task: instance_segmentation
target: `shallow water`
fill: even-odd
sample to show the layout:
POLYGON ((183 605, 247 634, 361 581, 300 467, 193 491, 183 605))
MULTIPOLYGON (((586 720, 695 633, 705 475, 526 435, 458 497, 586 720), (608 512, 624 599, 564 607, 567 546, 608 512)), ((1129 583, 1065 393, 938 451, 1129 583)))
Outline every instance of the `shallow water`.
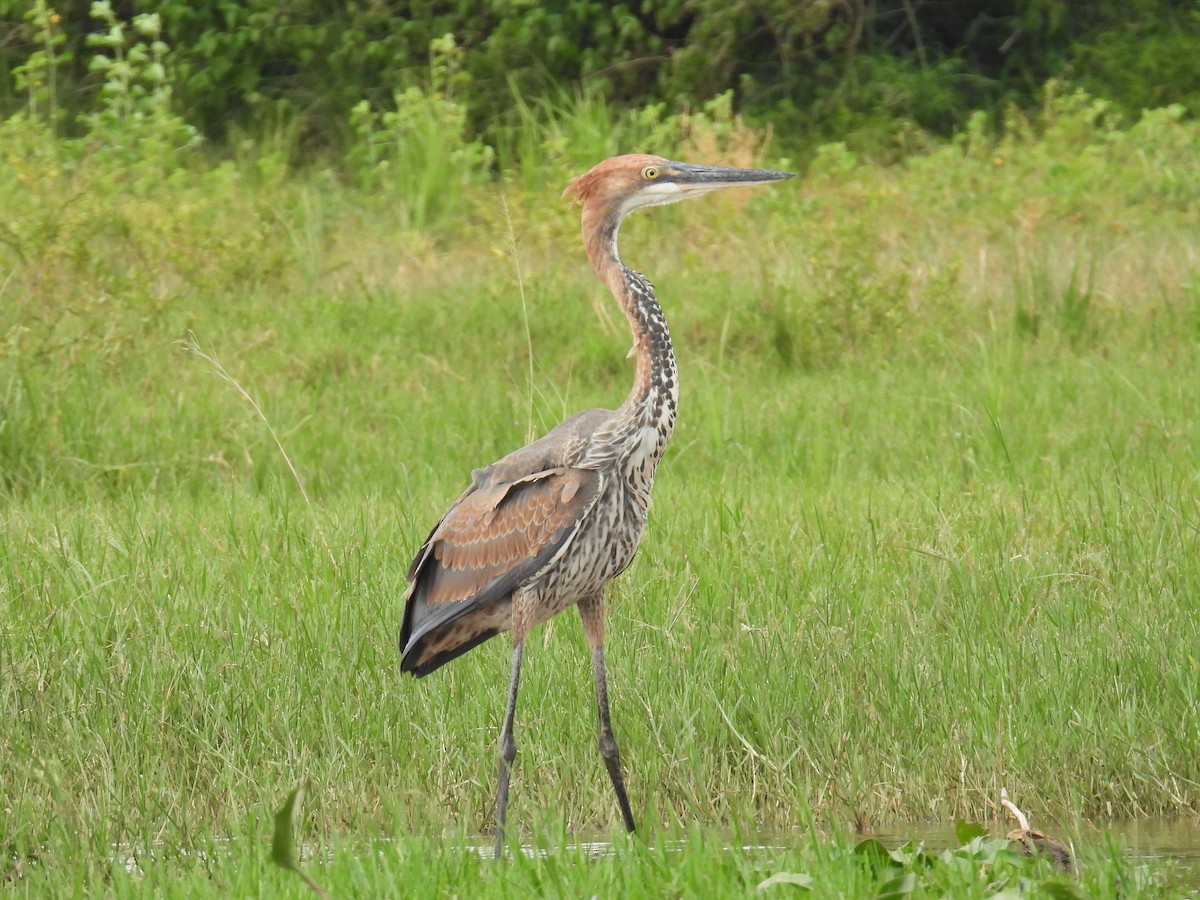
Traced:
MULTIPOLYGON (((1183 881, 1200 891, 1200 818, 1163 818, 1095 823, 1082 822, 1072 826, 1033 824, 1051 837, 1062 842, 1087 860, 1087 847, 1101 845, 1110 834, 1132 859, 1154 864, 1173 862, 1180 868, 1183 881)), ((911 842, 923 844, 927 850, 938 851, 956 846, 953 823, 911 823, 870 830, 857 835, 856 839, 873 838, 892 848, 911 842)), ((765 854, 793 846, 806 836, 799 830, 758 834, 756 842, 735 841, 727 834, 726 843, 749 854, 765 854)), ((138 853, 126 844, 114 847, 114 857, 132 873, 156 857, 154 848, 138 853)), ((593 858, 603 858, 616 852, 613 843, 603 840, 588 840, 581 836, 570 848, 593 858)), ((489 859, 494 846, 489 842, 464 846, 464 850, 489 859)), ((1004 836, 1015 823, 987 823, 989 833, 996 837, 1004 836)), ((668 841, 662 848, 665 852, 682 851, 691 843, 688 839, 668 841)), ((555 851, 525 845, 521 851, 529 856, 547 855, 555 851)), ((300 855, 319 861, 323 854, 310 850, 300 855)), ((210 853, 197 851, 196 856, 206 858, 210 853)), ((237 845, 227 839, 217 843, 237 845)), ((230 853, 236 853, 236 846, 230 846, 230 853)))
MULTIPOLYGON (((1108 835, 1124 849, 1129 858, 1151 864, 1173 863, 1179 867, 1182 882, 1200 891, 1200 818, 1161 818, 1097 823, 1081 822, 1072 826, 1032 825, 1072 850, 1073 855, 1088 858, 1087 848, 1104 845, 1108 835)), ((926 849, 935 852, 957 846, 954 823, 910 823, 887 828, 873 829, 855 836, 856 841, 873 837, 892 849, 910 842, 923 844, 926 849)), ((743 844, 726 835, 729 847, 738 846, 745 853, 767 853, 793 846, 804 837, 800 831, 759 833, 757 843, 743 844)), ((614 845, 604 840, 587 840, 582 837, 570 847, 594 858, 602 858, 615 852, 614 845)), ((1018 826, 1009 820, 1004 823, 985 823, 991 837, 1001 837, 1018 826)), ((490 859, 495 849, 491 843, 470 846, 468 850, 490 859)), ((669 841, 663 848, 667 852, 686 849, 689 840, 669 841)), ((524 845, 521 851, 529 856, 548 855, 551 851, 524 845)))
MULTIPOLYGON (((1100 823, 1081 822, 1074 825, 1063 825, 1032 823, 1032 827, 1061 842, 1086 859, 1086 847, 1104 844, 1106 833, 1134 859, 1150 863, 1173 862, 1186 872, 1183 879, 1200 889, 1200 817, 1108 821, 1100 823)), ((889 847, 896 847, 908 841, 923 842, 928 850, 946 849, 956 845, 953 824, 907 824, 867 831, 859 837, 877 839, 889 847)), ((1005 824, 984 823, 991 834, 1000 837, 1017 827, 1012 821, 1005 824)))
MULTIPOLYGON (((1049 836, 1065 842, 1070 838, 1089 843, 1103 840, 1105 834, 1111 834, 1132 853, 1149 858, 1160 857, 1200 862, 1200 818, 1161 818, 1097 823, 1082 822, 1075 825, 1061 825, 1032 823, 1032 827, 1041 829, 1049 836)), ((860 837, 877 839, 890 846, 908 841, 922 841, 931 849, 943 849, 954 844, 954 824, 911 824, 868 830, 860 837)), ((983 824, 998 836, 1017 826, 1013 821, 1003 825, 983 824)))

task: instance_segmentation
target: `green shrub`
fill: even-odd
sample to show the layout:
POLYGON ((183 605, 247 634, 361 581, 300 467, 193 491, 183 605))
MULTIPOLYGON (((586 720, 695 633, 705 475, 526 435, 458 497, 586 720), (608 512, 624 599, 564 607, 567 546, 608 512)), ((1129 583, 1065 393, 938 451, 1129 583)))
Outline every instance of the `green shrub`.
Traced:
MULTIPOLYGON (((894 157, 907 151, 912 126, 948 136, 975 110, 1036 107, 1040 85, 1050 78, 1070 79, 1130 116, 1175 102, 1193 110, 1200 100, 1191 72, 1194 46, 1200 33, 1200 7, 1163 0, 1142 0, 1118 8, 1098 0, 1010 0, 982 8, 977 4, 914 4, 905 0, 873 0, 857 4, 744 0, 678 0, 652 5, 581 0, 549 5, 503 0, 322 5, 306 0, 282 5, 264 0, 230 4, 221 0, 131 0, 118 6, 122 20, 154 15, 173 54, 174 111, 218 145, 247 130, 254 135, 283 123, 296 135, 295 153, 324 147, 342 151, 358 136, 353 110, 382 110, 410 88, 424 87, 430 46, 449 34, 462 50, 461 71, 467 80, 453 98, 466 112, 467 136, 500 150, 523 112, 561 89, 605 98, 614 111, 660 106, 668 112, 692 109, 730 90, 740 111, 778 124, 787 145, 798 149, 834 139, 894 157)), ((121 73, 90 67, 92 41, 104 39, 85 0, 36 1, 0 0, 0 22, 13 23, 0 44, 0 116, 24 107, 61 117, 69 133, 82 131, 97 102, 114 102, 113 92, 99 89, 121 73), (54 75, 50 80, 25 77, 39 71, 54 75)))
POLYGON ((494 154, 490 147, 468 136, 466 109, 454 99, 454 91, 470 85, 470 78, 461 71, 462 52, 450 34, 432 43, 429 87, 410 87, 395 94, 393 109, 377 111, 364 99, 351 110, 350 123, 356 137, 345 157, 348 171, 359 186, 374 191, 384 190, 394 200, 402 226, 414 231, 424 231, 459 218, 465 207, 466 191, 489 177, 494 154))

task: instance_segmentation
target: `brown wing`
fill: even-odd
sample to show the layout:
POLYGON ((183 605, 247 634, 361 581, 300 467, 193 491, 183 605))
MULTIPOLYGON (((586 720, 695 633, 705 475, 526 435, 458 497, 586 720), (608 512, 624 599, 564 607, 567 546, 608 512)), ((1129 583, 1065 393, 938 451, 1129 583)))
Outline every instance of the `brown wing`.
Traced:
POLYGON ((504 629, 492 607, 508 599, 517 587, 533 578, 567 546, 600 494, 601 476, 594 470, 561 467, 539 472, 508 483, 492 483, 482 471, 472 488, 463 494, 431 534, 410 569, 406 608, 400 638, 403 655, 402 669, 422 676, 504 629))

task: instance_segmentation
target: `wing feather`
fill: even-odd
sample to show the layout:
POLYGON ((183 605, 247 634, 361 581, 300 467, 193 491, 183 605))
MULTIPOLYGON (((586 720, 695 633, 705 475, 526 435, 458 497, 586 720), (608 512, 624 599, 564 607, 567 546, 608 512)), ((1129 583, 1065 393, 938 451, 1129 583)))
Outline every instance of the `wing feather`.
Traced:
POLYGON ((402 668, 423 675, 496 632, 493 614, 477 617, 492 629, 482 638, 465 625, 451 629, 451 624, 509 598, 517 587, 533 578, 565 548, 596 503, 601 491, 601 475, 593 470, 559 466, 507 482, 492 482, 483 469, 430 535, 409 571, 409 586, 400 643, 404 656, 402 668))

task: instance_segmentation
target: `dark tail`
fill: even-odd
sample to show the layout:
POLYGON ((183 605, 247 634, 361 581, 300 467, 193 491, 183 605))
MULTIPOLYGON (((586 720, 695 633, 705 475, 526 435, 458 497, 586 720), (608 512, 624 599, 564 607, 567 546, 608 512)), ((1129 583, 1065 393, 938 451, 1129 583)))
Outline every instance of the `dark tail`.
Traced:
POLYGON ((473 600, 446 603, 428 604, 417 598, 409 598, 398 643, 402 654, 401 669, 418 677, 423 677, 506 629, 511 619, 511 601, 482 606, 473 600))

